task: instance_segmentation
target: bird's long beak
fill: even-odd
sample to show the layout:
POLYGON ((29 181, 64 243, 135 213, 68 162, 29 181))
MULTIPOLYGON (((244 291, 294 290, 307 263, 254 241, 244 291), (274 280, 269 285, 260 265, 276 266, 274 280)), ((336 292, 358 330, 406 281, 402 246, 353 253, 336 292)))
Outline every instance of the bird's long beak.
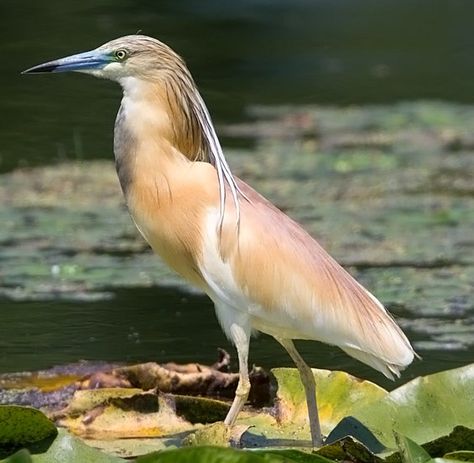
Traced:
POLYGON ((110 54, 103 51, 93 50, 92 51, 84 52, 41 64, 30 68, 22 72, 22 74, 31 73, 67 72, 71 71, 86 72, 101 69, 112 61, 112 58, 110 54))

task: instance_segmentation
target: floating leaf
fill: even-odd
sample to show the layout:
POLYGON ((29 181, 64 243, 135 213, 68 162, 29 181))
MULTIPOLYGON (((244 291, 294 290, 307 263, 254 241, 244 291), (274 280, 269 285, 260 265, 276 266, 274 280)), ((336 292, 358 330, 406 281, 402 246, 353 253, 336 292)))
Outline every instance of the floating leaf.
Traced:
POLYGON ((33 461, 31 455, 28 450, 24 449, 22 449, 17 452, 1 462, 8 463, 33 463, 33 461))
POLYGON ((57 434, 57 430, 54 424, 41 412, 33 408, 10 405, 0 405, 0 447, 7 447, 16 448, 48 438, 57 434))
POLYGON ((66 414, 73 417, 78 416, 83 413, 90 411, 99 406, 108 404, 117 399, 123 399, 132 397, 144 392, 140 389, 132 388, 101 388, 99 389, 93 389, 79 390, 75 392, 67 408, 64 412, 66 414))
POLYGON ((134 458, 156 452, 178 447, 182 446, 182 441, 188 433, 183 431, 182 433, 169 434, 163 437, 151 438, 130 438, 108 439, 96 440, 98 439, 90 439, 84 440, 87 444, 106 453, 127 459, 134 458))
MULTIPOLYGON (((345 372, 313 369, 316 382, 318 405, 323 434, 328 434, 340 420, 349 415, 353 414, 355 410, 369 405, 386 396, 387 391, 373 383, 359 379, 345 372)), ((309 431, 308 415, 304 389, 297 370, 290 368, 280 368, 272 370, 278 382, 277 396, 278 400, 278 419, 284 424, 291 424, 295 426, 302 426, 309 431)))
POLYGON ((379 439, 383 444, 390 448, 395 446, 393 431, 397 431, 419 444, 427 442, 449 434, 455 426, 459 425, 474 428, 474 363, 467 366, 423 377, 419 377, 391 392, 387 396, 354 411, 353 415, 368 427, 379 439))
POLYGON ((197 430, 186 437, 181 443, 185 446, 197 446, 210 445, 226 447, 239 447, 242 434, 248 430, 249 426, 241 425, 228 426, 222 422, 218 422, 197 430))
POLYGON ((464 451, 460 450, 462 451, 457 451, 448 453, 444 455, 444 459, 460 461, 469 462, 474 462, 474 451, 468 451, 466 450, 464 451))
POLYGON ((2 463, 97 463, 125 463, 126 460, 104 453, 85 444, 82 440, 71 435, 66 430, 60 429, 57 436, 51 441, 42 441, 29 446, 31 453, 24 449, 11 456, 4 460, 1 460, 2 463))
POLYGON ((94 390, 80 391, 80 406, 89 403, 94 407, 83 411, 78 415, 73 407, 70 415, 62 419, 59 423, 78 435, 91 439, 107 439, 147 437, 156 437, 191 429, 193 425, 176 415, 171 398, 141 391, 133 390, 127 394, 127 390, 94 390))
POLYGON ((431 460, 431 456, 420 446, 410 439, 395 432, 395 438, 402 457, 404 463, 425 463, 431 460))
POLYGON ((229 408, 227 403, 213 399, 167 394, 158 395, 138 389, 107 388, 103 389, 76 391, 70 404, 63 412, 65 416, 58 422, 78 435, 91 439, 144 438, 166 436, 193 429, 196 423, 210 423, 224 419, 229 408))
POLYGON ((190 448, 171 450, 148 455, 137 459, 136 463, 298 463, 330 463, 331 461, 319 456, 307 454, 295 451, 243 451, 226 448, 208 447, 194 447, 190 448))
POLYGON ((110 455, 106 454, 87 445, 80 439, 71 435, 64 430, 60 430, 58 435, 49 448, 44 453, 34 454, 33 459, 33 463, 94 463, 124 463, 126 460, 110 455))

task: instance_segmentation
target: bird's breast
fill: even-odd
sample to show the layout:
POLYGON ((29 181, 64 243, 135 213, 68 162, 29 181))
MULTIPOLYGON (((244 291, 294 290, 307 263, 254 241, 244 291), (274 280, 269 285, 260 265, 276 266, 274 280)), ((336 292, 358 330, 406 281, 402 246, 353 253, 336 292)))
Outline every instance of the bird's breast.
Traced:
POLYGON ((136 165, 132 180, 126 193, 126 200, 129 211, 139 231, 157 254, 174 270, 191 283, 204 290, 208 290, 199 269, 199 263, 202 259, 203 243, 209 238, 206 233, 206 223, 207 211, 217 200, 217 194, 213 194, 212 179, 206 179, 208 169, 199 169, 190 162, 173 168, 168 165, 141 167, 136 165))

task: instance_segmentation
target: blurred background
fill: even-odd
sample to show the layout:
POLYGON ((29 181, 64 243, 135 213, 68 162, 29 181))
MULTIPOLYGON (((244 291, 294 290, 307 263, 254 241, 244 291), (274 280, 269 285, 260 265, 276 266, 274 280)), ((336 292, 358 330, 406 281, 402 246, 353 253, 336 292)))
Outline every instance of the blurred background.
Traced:
POLYGON ((110 159, 111 129, 121 92, 117 85, 76 75, 59 76, 19 77, 19 71, 34 64, 94 47, 118 36, 140 32, 159 38, 177 50, 187 61, 218 124, 245 119, 245 108, 250 104, 319 104, 338 105, 388 103, 404 100, 434 99, 469 103, 474 101, 474 35, 470 30, 474 5, 468 0, 443 1, 349 0, 282 1, 244 0, 237 2, 203 1, 99 0, 38 2, 2 0, 0 37, 3 49, 0 108, 2 116, 0 135, 2 141, 0 167, 3 172, 19 165, 46 162, 75 155, 74 138, 81 137, 83 157, 110 159))
MULTIPOLYGON (((116 84, 80 75, 20 76, 20 71, 41 62, 93 48, 111 39, 140 31, 166 42, 185 58, 205 98, 236 172, 305 224, 343 263, 377 294, 399 318, 424 359, 409 369, 404 379, 472 362, 474 356, 472 139, 474 90, 473 27, 474 4, 468 0, 359 0, 242 0, 238 2, 204 1, 100 0, 64 1, 2 0, 0 7, 1 70, 0 77, 0 313, 0 372, 31 370, 83 359, 113 361, 214 361, 218 345, 234 352, 220 331, 208 298, 190 291, 160 266, 134 231, 122 204, 112 171, 112 130, 121 92, 116 84)), ((304 343, 301 351, 314 367, 342 368, 387 385, 380 376, 328 346, 304 343)), ((268 368, 292 363, 274 341, 262 336, 253 341, 250 361, 268 368)))

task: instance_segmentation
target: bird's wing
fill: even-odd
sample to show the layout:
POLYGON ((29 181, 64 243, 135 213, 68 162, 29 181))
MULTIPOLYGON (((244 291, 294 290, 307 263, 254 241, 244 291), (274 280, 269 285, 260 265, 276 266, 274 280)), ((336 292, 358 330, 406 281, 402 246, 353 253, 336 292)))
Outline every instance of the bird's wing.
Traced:
POLYGON ((258 329, 274 334, 286 331, 297 334, 300 338, 318 340, 339 346, 349 354, 379 370, 390 377, 412 361, 414 353, 409 341, 379 301, 363 287, 345 270, 300 226, 245 183, 239 179, 238 186, 250 201, 241 200, 241 220, 238 240, 235 239, 234 227, 227 222, 227 231, 221 240, 220 247, 223 260, 229 262, 236 285, 244 290, 250 308, 242 308, 250 311, 258 329))

